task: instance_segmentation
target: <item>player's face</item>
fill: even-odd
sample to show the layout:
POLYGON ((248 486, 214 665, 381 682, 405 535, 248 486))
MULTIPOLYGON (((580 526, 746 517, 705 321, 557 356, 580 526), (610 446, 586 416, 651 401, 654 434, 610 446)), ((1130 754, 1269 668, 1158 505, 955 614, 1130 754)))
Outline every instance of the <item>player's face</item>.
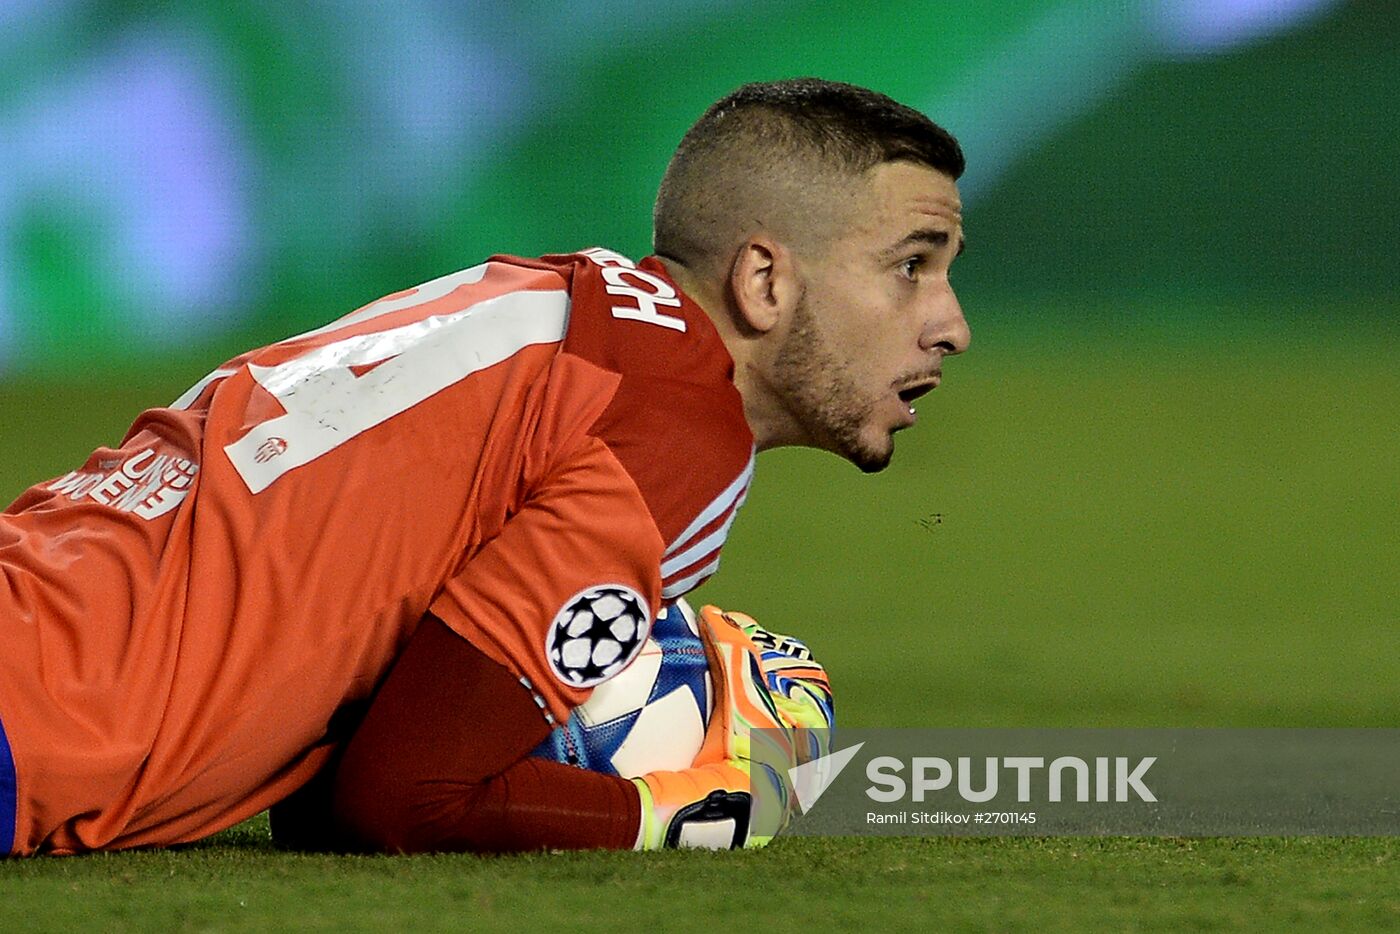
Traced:
POLYGON ((953 179, 939 172, 909 162, 885 163, 870 172, 867 185, 857 196, 852 222, 839 233, 822 256, 797 260, 802 293, 775 358, 774 376, 794 414, 817 445, 849 459, 867 473, 882 470, 892 458, 894 432, 915 424, 914 399, 938 385, 943 358, 967 350, 971 334, 949 280, 949 270, 963 243, 959 193, 953 179))

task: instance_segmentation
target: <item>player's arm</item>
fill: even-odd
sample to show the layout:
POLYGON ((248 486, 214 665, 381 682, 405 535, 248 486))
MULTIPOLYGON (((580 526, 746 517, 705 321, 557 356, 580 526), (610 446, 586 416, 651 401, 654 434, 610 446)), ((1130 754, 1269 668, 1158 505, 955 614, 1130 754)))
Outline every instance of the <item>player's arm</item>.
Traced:
POLYGON ((433 616, 424 620, 380 689, 331 778, 330 799, 334 837, 351 848, 393 852, 455 851, 498 852, 577 848, 629 848, 634 845, 641 816, 639 799, 630 781, 529 756, 550 731, 531 692, 514 675, 433 616))
POLYGON ((537 849, 541 847, 633 846, 639 820, 636 790, 625 781, 530 757, 552 727, 589 696, 593 685, 616 673, 640 650, 661 601, 659 567, 664 545, 635 483, 600 440, 584 436, 574 441, 568 455, 543 468, 540 480, 494 537, 468 556, 430 604, 429 613, 381 685, 331 780, 332 813, 336 826, 367 848, 393 851, 537 849), (634 632, 620 632, 615 657, 579 659, 560 649, 574 605, 581 596, 604 588, 625 600, 641 624, 634 632))
POLYGON ((494 852, 571 848, 655 848, 686 845, 725 847, 761 845, 775 835, 786 820, 789 796, 785 778, 795 752, 774 740, 785 735, 774 727, 830 725, 830 694, 823 671, 808 656, 799 677, 778 681, 775 672, 792 664, 759 647, 762 631, 745 616, 729 617, 708 606, 700 617, 716 686, 716 703, 703 749, 692 768, 627 780, 529 756, 549 731, 532 694, 511 674, 433 617, 426 619, 394 667, 330 778, 330 822, 322 838, 350 848, 395 852, 446 850, 494 852), (761 758, 784 767, 757 768, 751 760, 753 746, 768 744, 761 758), (822 711, 788 686, 799 683, 823 700, 822 711), (780 705, 800 715, 776 714, 780 705))
POLYGON ((549 469, 499 533, 468 557, 430 605, 430 613, 382 685, 332 778, 332 815, 337 826, 369 848, 405 851, 436 849, 491 850, 581 846, 633 846, 641 823, 639 796, 633 783, 531 758, 528 753, 600 682, 620 670, 641 647, 647 628, 622 635, 622 653, 591 668, 559 650, 573 602, 583 593, 605 587, 623 596, 649 620, 661 606, 660 565, 665 546, 636 485, 602 442, 590 437, 577 441, 569 456, 549 469))
POLYGON ((270 810, 272 836, 279 845, 295 850, 416 852, 431 850, 511 851, 542 848, 629 847, 634 842, 639 810, 629 787, 615 778, 590 773, 542 759, 526 758, 550 730, 532 694, 517 677, 431 615, 425 617, 338 752, 309 783, 270 810), (536 820, 552 806, 577 799, 557 830, 536 820))

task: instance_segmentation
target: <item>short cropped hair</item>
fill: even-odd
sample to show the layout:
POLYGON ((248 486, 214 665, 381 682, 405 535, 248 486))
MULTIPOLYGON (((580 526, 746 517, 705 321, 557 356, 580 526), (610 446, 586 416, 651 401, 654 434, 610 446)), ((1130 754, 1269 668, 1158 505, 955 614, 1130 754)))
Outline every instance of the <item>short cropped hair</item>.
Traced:
POLYGON ((653 252, 693 268, 718 266, 754 229, 765 229, 796 243, 823 237, 822 223, 837 217, 840 188, 881 163, 903 161, 921 164, 957 179, 965 169, 964 155, 955 137, 921 113, 875 91, 811 77, 744 85, 712 105, 684 135, 662 179, 654 209, 653 252))

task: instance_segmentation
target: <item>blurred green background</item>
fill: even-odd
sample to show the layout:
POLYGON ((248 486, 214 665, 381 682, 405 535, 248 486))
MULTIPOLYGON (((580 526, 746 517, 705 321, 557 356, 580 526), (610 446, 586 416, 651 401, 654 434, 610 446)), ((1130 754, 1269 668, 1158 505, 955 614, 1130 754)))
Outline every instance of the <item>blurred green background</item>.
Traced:
POLYGON ((602 244, 637 257, 648 252, 651 196, 676 140, 708 103, 744 81, 811 73, 873 86, 927 111, 965 141, 968 251, 954 275, 975 336, 883 475, 867 479, 831 457, 802 451, 767 453, 718 577, 698 595, 807 638, 833 669, 842 719, 863 725, 1395 725, 1400 665, 1400 324, 1400 117, 1400 8, 1387 0, 1102 0, 887 2, 735 2, 237 4, 15 0, 0 10, 0 499, 74 467, 94 445, 116 440, 140 408, 167 402, 232 352, 316 325, 382 295, 506 251, 531 254, 602 244))

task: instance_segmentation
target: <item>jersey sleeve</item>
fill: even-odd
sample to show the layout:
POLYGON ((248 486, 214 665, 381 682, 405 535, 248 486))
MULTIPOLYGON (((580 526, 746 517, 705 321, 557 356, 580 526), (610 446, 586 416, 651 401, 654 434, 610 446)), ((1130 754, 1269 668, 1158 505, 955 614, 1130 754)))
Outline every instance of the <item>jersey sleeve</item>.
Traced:
POLYGON ((717 571, 723 546, 745 500, 754 474, 754 451, 751 437, 738 415, 738 404, 713 390, 673 378, 625 379, 595 429, 638 486, 664 542, 659 570, 662 582, 662 600, 669 603, 693 590, 717 571))
POLYGON ((634 481, 602 440, 589 436, 540 484, 494 538, 468 556, 432 602, 429 611, 520 680, 533 692, 548 721, 562 721, 596 686, 622 670, 640 652, 661 604, 660 566, 665 544, 634 481))
POLYGON ((718 569, 720 550, 746 496, 754 467, 754 441, 734 379, 734 362, 707 313, 679 289, 655 256, 637 264, 609 250, 585 250, 570 280, 575 301, 563 352, 621 376, 609 405, 592 428, 633 478, 648 506, 665 545, 661 569, 664 601, 674 600, 700 584, 718 569))
POLYGON ((520 263, 567 269, 570 298, 568 329, 543 391, 538 418, 522 438, 525 499, 496 537, 466 556, 428 610, 530 686, 548 717, 559 722, 597 686, 623 669, 640 650, 661 604, 678 598, 711 575, 753 474, 753 441, 733 379, 733 362, 705 312, 681 294, 655 262, 637 266, 614 253, 598 251, 520 263))

